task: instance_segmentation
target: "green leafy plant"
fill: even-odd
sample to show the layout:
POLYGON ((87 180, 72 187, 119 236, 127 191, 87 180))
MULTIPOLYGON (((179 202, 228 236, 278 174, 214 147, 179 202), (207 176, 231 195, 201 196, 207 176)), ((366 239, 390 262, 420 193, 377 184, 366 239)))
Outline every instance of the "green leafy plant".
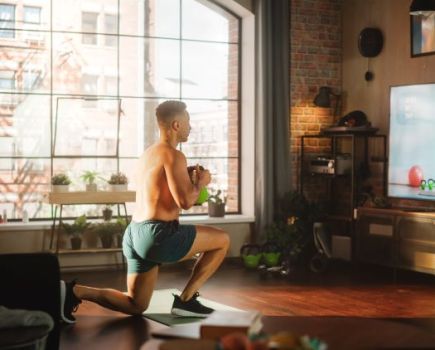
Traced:
POLYGON ((124 231, 127 226, 127 222, 125 218, 119 217, 118 217, 116 221, 116 223, 120 229, 122 233, 123 230, 124 231))
POLYGON ((307 200, 301 193, 295 191, 286 193, 278 200, 277 204, 276 217, 274 223, 265 228, 266 237, 267 241, 275 242, 278 248, 284 253, 293 261, 297 261, 305 252, 314 249, 313 232, 313 223, 324 220, 325 212, 322 206, 318 203, 307 200))
POLYGON ((215 194, 209 194, 208 199, 209 203, 213 203, 217 205, 224 204, 226 204, 227 198, 226 196, 223 196, 223 192, 221 190, 217 190, 215 194))
POLYGON ((54 175, 51 179, 51 184, 54 185, 67 185, 71 184, 71 180, 70 179, 67 175, 63 173, 61 173, 54 175))
POLYGON ((87 219, 85 215, 84 215, 77 217, 72 224, 70 224, 62 222, 62 226, 66 234, 70 236, 77 237, 81 235, 90 225, 91 224, 87 222, 87 219))
POLYGON ((93 171, 87 170, 89 171, 85 171, 81 176, 81 179, 88 184, 94 184, 97 178, 101 178, 99 177, 99 173, 95 171, 93 171))
POLYGON ((110 178, 107 182, 112 185, 124 184, 128 184, 128 179, 126 175, 121 172, 116 173, 112 174, 110 178))

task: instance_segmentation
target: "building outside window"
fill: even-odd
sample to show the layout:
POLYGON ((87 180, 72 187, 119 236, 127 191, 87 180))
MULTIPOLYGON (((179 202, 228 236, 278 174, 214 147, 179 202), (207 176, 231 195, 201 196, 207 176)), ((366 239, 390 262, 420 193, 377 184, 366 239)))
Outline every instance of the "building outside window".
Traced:
POLYGON ((0 38, 14 38, 15 36, 15 31, 13 30, 15 27, 15 5, 7 4, 0 4, 0 38))

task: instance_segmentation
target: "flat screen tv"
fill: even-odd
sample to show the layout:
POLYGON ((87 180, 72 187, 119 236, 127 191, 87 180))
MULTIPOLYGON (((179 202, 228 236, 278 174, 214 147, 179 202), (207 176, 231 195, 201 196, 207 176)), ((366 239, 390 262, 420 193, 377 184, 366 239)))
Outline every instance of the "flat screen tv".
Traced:
POLYGON ((389 197, 423 200, 435 200, 435 83, 431 84, 425 84, 390 87, 390 121, 389 144, 388 189, 389 197))

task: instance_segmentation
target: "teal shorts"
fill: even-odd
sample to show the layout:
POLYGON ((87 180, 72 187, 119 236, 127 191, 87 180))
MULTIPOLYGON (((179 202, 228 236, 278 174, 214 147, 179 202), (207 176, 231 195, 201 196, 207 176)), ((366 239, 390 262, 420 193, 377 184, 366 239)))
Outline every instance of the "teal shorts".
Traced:
POLYGON ((123 253, 126 258, 128 273, 139 273, 146 272, 155 266, 164 263, 176 262, 183 258, 190 250, 196 236, 196 228, 192 225, 180 225, 177 220, 173 221, 146 220, 142 222, 131 222, 126 228, 123 239, 123 253))

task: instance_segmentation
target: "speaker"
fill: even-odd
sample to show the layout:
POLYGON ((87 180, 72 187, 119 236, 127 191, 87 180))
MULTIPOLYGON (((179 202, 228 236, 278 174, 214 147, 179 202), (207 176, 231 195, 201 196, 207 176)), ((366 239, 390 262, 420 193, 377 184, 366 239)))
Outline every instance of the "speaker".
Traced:
POLYGON ((383 45, 383 37, 382 33, 379 29, 375 28, 369 28, 369 27, 362 30, 359 36, 358 45, 359 51, 363 57, 376 57, 382 51, 383 45))

